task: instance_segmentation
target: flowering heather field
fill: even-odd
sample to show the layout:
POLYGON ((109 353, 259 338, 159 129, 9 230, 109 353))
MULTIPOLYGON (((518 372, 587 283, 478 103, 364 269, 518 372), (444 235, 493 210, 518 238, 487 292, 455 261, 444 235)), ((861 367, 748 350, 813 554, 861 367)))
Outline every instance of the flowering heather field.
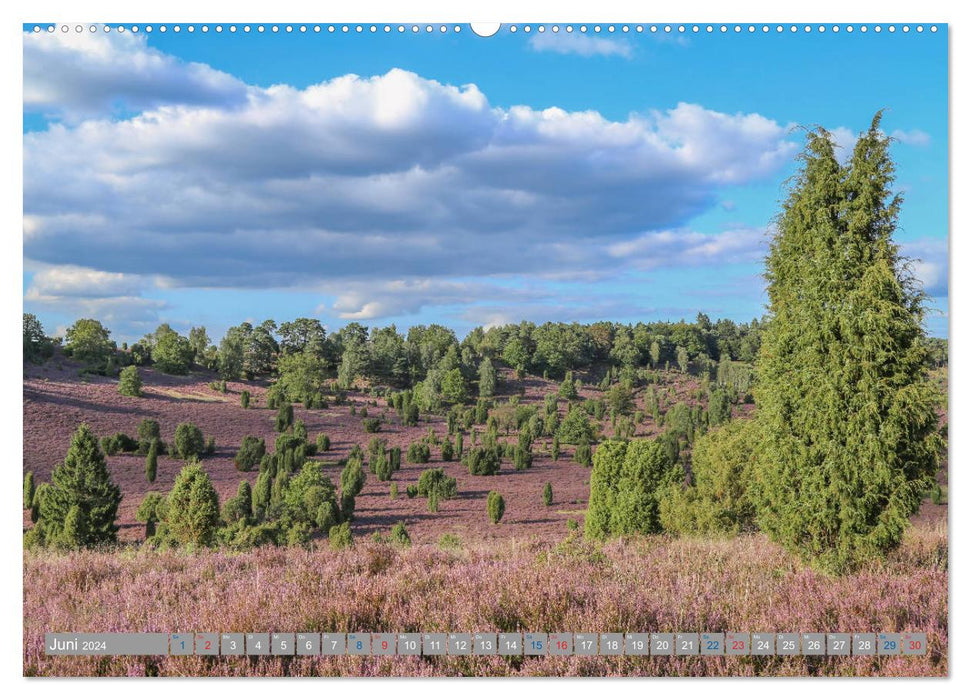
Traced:
MULTIPOLYGON (((202 461, 222 501, 234 495, 241 479, 255 483, 257 472, 240 473, 232 460, 246 434, 264 438, 271 450, 275 439, 274 410, 265 408, 265 382, 229 382, 226 395, 207 386, 217 375, 200 371, 180 378, 142 367, 144 397, 137 398, 118 395, 116 379, 92 376, 83 381, 78 375, 79 364, 59 359, 41 365, 24 364, 24 472, 32 470, 38 482, 48 480, 55 465, 64 459, 73 432, 82 421, 88 423, 99 437, 120 431, 135 436, 139 422, 147 417, 159 421, 164 439, 170 440, 179 422, 192 421, 216 441, 216 453, 202 461), (250 409, 240 407, 240 392, 245 389, 254 394, 250 409)), ((445 532, 457 534, 466 541, 540 537, 553 541, 566 534, 568 519, 582 520, 589 493, 589 469, 571 462, 572 448, 564 445, 560 459, 555 463, 543 449, 548 439, 537 439, 532 469, 517 473, 508 459, 498 476, 472 476, 458 460, 442 463, 439 449, 432 449, 432 461, 426 465, 404 464, 395 477, 401 496, 391 501, 388 486, 371 475, 356 503, 353 533, 357 538, 379 531, 385 534, 398 520, 404 520, 414 541, 433 543, 445 532), (429 514, 425 499, 406 499, 405 486, 416 483, 423 469, 441 467, 458 482, 459 498, 441 503, 439 513, 429 514), (485 502, 489 490, 500 490, 507 501, 502 528, 490 527, 485 502), (547 509, 541 501, 545 482, 554 484, 554 504, 547 509)), ((120 540, 130 542, 142 539, 145 526, 135 521, 135 511, 148 490, 168 492, 184 462, 160 455, 157 481, 151 485, 145 477, 143 456, 121 454, 107 457, 109 469, 123 496, 118 522, 120 540)), ((318 433, 327 433, 332 439, 332 451, 317 457, 326 461, 325 472, 336 484, 340 470, 335 461, 345 457, 355 443, 366 447, 372 436, 363 430, 361 418, 350 414, 351 405, 359 411, 370 397, 351 391, 348 405, 313 411, 296 404, 294 417, 304 421, 312 441, 318 433)), ((378 407, 368 406, 371 416, 387 412, 388 422, 377 435, 402 448, 426 435, 431 426, 440 437, 447 432, 442 416, 423 416, 417 427, 404 427, 382 399, 378 407)), ((545 394, 556 392, 558 384, 535 377, 516 380, 507 372, 499 388, 503 396, 523 392, 521 402, 542 406, 545 394)), ((691 395, 699 387, 696 380, 678 372, 665 373, 665 384, 672 394, 661 401, 665 408, 678 401, 693 402, 691 395)), ((637 436, 648 436, 659 431, 649 417, 638 427, 637 436)), ((581 392, 585 398, 599 397, 603 392, 588 386, 581 392)), ((642 390, 636 397, 637 408, 644 408, 642 390)), ((736 415, 751 411, 752 406, 739 406, 736 415)), ((601 425, 610 434, 609 420, 601 425)), ((31 526, 25 512, 24 527, 31 526)), ((567 407, 561 402, 561 418, 567 407)))
POLYGON ((744 675, 941 676, 948 675, 948 589, 946 520, 919 521, 890 560, 838 580, 807 570, 759 534, 728 540, 680 540, 656 537, 596 546, 569 539, 556 544, 514 539, 473 544, 445 551, 428 544, 404 550, 362 541, 352 550, 341 552, 275 548, 241 554, 127 551, 62 554, 34 552, 24 554, 24 675, 106 676, 398 676, 525 675, 589 676, 744 675), (42 649, 45 630, 86 632, 299 631, 707 631, 927 631, 930 651, 923 657, 838 658, 801 657, 667 658, 621 657, 512 658, 498 657, 301 658, 239 657, 44 657, 42 649))

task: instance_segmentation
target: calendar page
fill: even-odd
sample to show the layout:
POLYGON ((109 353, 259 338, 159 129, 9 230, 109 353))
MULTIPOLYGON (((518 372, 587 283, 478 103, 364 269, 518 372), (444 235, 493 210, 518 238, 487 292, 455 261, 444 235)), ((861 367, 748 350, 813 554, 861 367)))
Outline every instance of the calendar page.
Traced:
POLYGON ((328 677, 948 676, 949 670, 948 545, 948 23, 359 22, 81 22, 31 22, 23 25, 23 676, 328 677))

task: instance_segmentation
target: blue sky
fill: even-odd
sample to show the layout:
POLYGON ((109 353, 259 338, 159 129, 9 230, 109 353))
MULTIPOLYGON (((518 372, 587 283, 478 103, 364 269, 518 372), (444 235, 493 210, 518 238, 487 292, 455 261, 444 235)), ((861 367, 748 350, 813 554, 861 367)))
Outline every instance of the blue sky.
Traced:
POLYGON ((932 299, 927 329, 940 337, 947 333, 947 33, 720 33, 706 34, 538 32, 504 31, 486 40, 471 33, 263 33, 24 33, 24 306, 56 333, 82 315, 102 318, 118 340, 134 340, 164 321, 182 329, 205 324, 214 338, 239 321, 318 316, 331 330, 353 320, 369 325, 443 323, 463 333, 474 326, 522 320, 621 321, 691 318, 699 311, 743 321, 763 314, 764 295, 759 275, 767 232, 800 145, 799 125, 823 125, 845 151, 879 108, 886 109, 883 128, 896 137, 897 186, 905 195, 898 239, 932 299))

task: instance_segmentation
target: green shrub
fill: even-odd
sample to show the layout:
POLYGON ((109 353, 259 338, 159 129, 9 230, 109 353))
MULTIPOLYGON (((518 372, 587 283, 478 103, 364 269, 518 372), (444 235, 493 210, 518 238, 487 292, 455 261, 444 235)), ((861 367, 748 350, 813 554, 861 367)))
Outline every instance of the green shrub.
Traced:
POLYGON ((372 470, 376 475, 379 481, 387 482, 391 480, 393 473, 392 465, 387 453, 382 447, 380 452, 373 456, 371 464, 372 470))
POLYGON ((544 487, 543 492, 543 504, 547 507, 551 506, 553 502, 553 493, 552 484, 549 482, 547 482, 544 487))
POLYGON ((451 533, 443 533, 438 541, 438 545, 441 549, 446 550, 458 549, 462 547, 462 540, 457 536, 451 533))
POLYGON ((592 452, 591 447, 588 443, 584 442, 576 446, 574 457, 574 461, 581 466, 590 467, 592 463, 592 452))
POLYGON ((464 450, 464 446, 463 435, 460 431, 456 436, 455 440, 454 451, 454 457, 461 460, 463 456, 464 450))
POLYGON ((741 531, 754 529, 756 512, 750 491, 757 477, 756 463, 760 440, 757 423, 753 420, 735 420, 697 439, 692 450, 691 468, 693 484, 687 487, 680 483, 673 483, 662 491, 659 503, 660 522, 665 530, 682 534, 736 534, 741 531))
POLYGON ((226 501, 222 508, 221 516, 223 521, 230 524, 240 520, 249 521, 253 515, 253 496, 249 483, 241 480, 236 495, 226 501))
POLYGON ((23 509, 30 509, 34 500, 35 489, 33 471, 29 471, 24 475, 23 486, 23 509))
POLYGON ((173 445, 176 456, 184 460, 203 456, 205 452, 205 442, 203 434, 199 427, 192 423, 185 422, 178 425, 175 431, 173 445))
POLYGON ((418 496, 418 486, 414 484, 411 484, 406 486, 406 494, 409 499, 412 499, 418 496))
POLYGON ((317 453, 324 453, 330 451, 331 442, 329 436, 325 434, 321 433, 317 437, 316 441, 317 453))
POLYGON ((400 521, 392 527, 389 539, 391 543, 399 546, 406 547, 411 545, 411 539, 404 523, 400 521))
POLYGON ((243 409, 248 409, 250 404, 251 395, 248 390, 243 390, 240 395, 240 404, 243 409))
POLYGON ((165 515, 158 534, 164 543, 196 547, 213 545, 219 523, 219 508, 218 497, 208 475, 198 462, 192 461, 183 467, 166 499, 165 515))
POLYGON ((934 505, 942 505, 947 502, 945 492, 939 483, 935 483, 931 490, 931 500, 934 505))
POLYGON ((531 468, 533 455, 531 450, 518 446, 514 447, 514 466, 517 471, 524 471, 531 468))
POLYGON ((576 399, 578 394, 572 371, 568 371, 563 381, 560 385, 558 391, 559 396, 569 401, 576 399))
POLYGON ((294 418, 293 405, 286 403, 279 407, 275 420, 275 426, 276 432, 281 433, 285 432, 293 423, 294 418))
POLYGON ((401 447, 394 447, 389 450, 389 460, 392 472, 396 472, 400 470, 401 466, 401 447))
POLYGON ((407 451, 406 458, 409 463, 416 464, 423 464, 429 462, 431 454, 429 444, 422 442, 414 442, 409 445, 407 451))
POLYGON ((146 476, 149 483, 154 483, 157 476, 157 460, 160 447, 160 441, 157 439, 153 439, 150 444, 146 458, 145 466, 146 476))
POLYGON ((497 474, 500 470, 501 466, 501 453, 499 446, 483 446, 470 448, 463 459, 463 463, 467 466, 470 474, 475 475, 485 475, 489 476, 497 474))
POLYGON ((392 482, 390 486, 389 493, 391 499, 393 500, 397 499, 398 495, 398 486, 396 482, 392 482))
POLYGON ((442 468, 436 468, 423 471, 419 478, 417 489, 417 495, 422 496, 428 496, 434 492, 443 500, 448 500, 454 498, 457 494, 457 483, 455 478, 448 477, 442 468))
POLYGON ((147 454, 149 448, 152 441, 158 440, 159 444, 157 447, 160 452, 164 450, 161 440, 161 433, 160 424, 155 420, 146 418, 140 422, 137 430, 138 444, 138 449, 140 453, 147 454))
POLYGON ((505 501, 501 494, 495 491, 490 491, 487 498, 487 510, 490 521, 494 524, 498 524, 503 516, 505 509, 505 501))
POLYGON ((567 526, 569 531, 575 531, 579 530, 579 524, 577 520, 571 518, 567 520, 567 526))
POLYGON ((111 436, 103 437, 100 442, 103 452, 108 455, 111 456, 121 453, 133 452, 137 451, 139 447, 139 443, 128 435, 119 432, 111 436))
POLYGON ((454 454, 454 449, 452 444, 450 440, 446 438, 443 441, 441 449, 441 460, 444 462, 452 461, 454 454))
POLYGON ((551 450, 551 457, 553 461, 558 461, 560 456, 560 444, 558 436, 554 436, 552 441, 551 450))
MULTIPOLYGON (((379 418, 375 418, 365 418, 362 422, 365 433, 376 433, 380 431, 381 427, 381 421, 379 418)), ((362 415, 364 413, 362 409, 362 415)))
POLYGON ((306 441, 308 437, 307 429, 303 420, 297 419, 293 424, 293 430, 292 432, 293 436, 301 440, 306 441))
POLYGON ((137 367, 133 365, 121 370, 119 377, 118 392, 122 395, 134 397, 140 397, 142 394, 142 381, 137 367))
POLYGON ((596 539, 622 535, 655 533, 660 531, 659 500, 665 488, 683 480, 684 473, 679 466, 671 464, 663 448, 655 440, 634 440, 629 442, 610 440, 601 444, 596 451, 590 482, 590 497, 585 524, 586 536, 596 539))
POLYGON ((234 459, 234 463, 237 470, 242 471, 250 471, 253 467, 258 465, 266 453, 265 440, 252 435, 248 435, 243 438, 242 443, 234 459))
POLYGON ((338 525, 332 526, 329 531, 329 540, 331 548, 335 550, 347 549, 353 547, 353 541, 349 523, 345 522, 338 525))
POLYGON ((577 406, 572 406, 558 429, 557 436, 562 444, 578 445, 585 441, 590 442, 595 439, 595 432, 585 412, 577 406))
POLYGON ((157 523, 164 517, 166 504, 164 496, 158 492, 150 491, 143 498, 136 511, 135 517, 136 521, 145 523, 145 539, 147 540, 155 536, 157 523))
POLYGON ((433 491, 428 494, 427 503, 428 511, 431 513, 437 513, 439 510, 439 495, 437 491, 433 491))
POLYGON ((204 451, 204 455, 209 456, 214 455, 216 447, 214 436, 210 436, 206 441, 204 451))

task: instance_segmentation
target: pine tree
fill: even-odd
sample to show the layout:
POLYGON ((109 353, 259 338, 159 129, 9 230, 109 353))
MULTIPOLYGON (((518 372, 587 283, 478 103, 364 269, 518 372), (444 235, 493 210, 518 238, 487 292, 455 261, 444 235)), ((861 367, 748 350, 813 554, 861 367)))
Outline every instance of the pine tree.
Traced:
POLYGON ((44 533, 44 543, 69 547, 90 547, 115 542, 118 528, 115 523, 121 498, 120 489, 112 481, 96 437, 86 424, 82 424, 74 434, 64 462, 55 467, 48 487, 43 498, 38 521, 44 533))
POLYGON ((481 361, 479 368, 479 396, 486 398, 492 397, 495 393, 497 381, 497 377, 495 369, 490 359, 487 357, 481 361))
POLYGON ((830 135, 820 128, 810 133, 800 169, 782 209, 766 263, 770 314, 758 359, 757 413, 764 429, 763 466, 756 494, 760 526, 774 539, 824 571, 841 572, 896 547, 938 464, 939 443, 933 395, 923 377, 927 353, 922 325, 924 298, 892 238, 902 200, 890 193, 895 169, 889 153, 890 139, 880 131, 880 114, 858 141, 847 165, 838 163, 830 135))

